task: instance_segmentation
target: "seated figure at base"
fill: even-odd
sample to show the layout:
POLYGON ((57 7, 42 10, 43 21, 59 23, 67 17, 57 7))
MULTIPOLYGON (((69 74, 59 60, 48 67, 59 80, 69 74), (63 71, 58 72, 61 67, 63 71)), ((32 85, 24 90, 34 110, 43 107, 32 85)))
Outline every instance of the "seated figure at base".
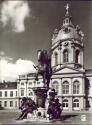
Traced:
POLYGON ((16 120, 19 120, 26 119, 28 114, 29 113, 33 113, 34 110, 37 110, 37 107, 34 101, 30 98, 23 97, 22 100, 21 105, 20 109, 21 107, 21 113, 18 119, 16 120))
POLYGON ((51 94, 49 94, 50 96, 48 108, 47 113, 49 115, 49 119, 57 119, 61 118, 61 114, 63 109, 62 106, 62 104, 60 103, 58 98, 55 99, 55 93, 56 95, 55 90, 51 90, 53 91, 49 93, 51 94))
POLYGON ((63 108, 62 104, 60 103, 58 98, 56 99, 55 100, 55 105, 54 114, 55 112, 54 117, 55 119, 59 119, 61 116, 61 115, 63 108))

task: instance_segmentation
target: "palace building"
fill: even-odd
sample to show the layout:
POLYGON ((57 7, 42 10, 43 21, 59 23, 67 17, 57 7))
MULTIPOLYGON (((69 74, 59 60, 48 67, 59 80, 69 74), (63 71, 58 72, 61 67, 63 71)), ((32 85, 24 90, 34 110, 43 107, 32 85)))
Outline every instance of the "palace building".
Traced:
MULTIPOLYGON (((69 12, 69 7, 67 3, 66 10, 65 17, 64 17, 62 26, 61 26, 60 30, 55 29, 52 39, 51 54, 51 64, 53 73, 51 79, 50 83, 50 87, 55 89, 57 93, 57 95, 59 99, 63 105, 63 109, 66 110, 71 111, 80 110, 78 111, 85 110, 92 110, 92 70, 90 69, 85 69, 83 64, 84 60, 83 61, 84 50, 83 37, 84 35, 79 26, 75 26, 72 21, 72 18, 69 12)), ((35 73, 30 73, 28 74, 23 76, 21 75, 17 81, 17 92, 18 102, 17 102, 19 105, 17 106, 18 108, 20 104, 20 101, 22 97, 30 97, 34 100, 36 100, 36 98, 33 88, 38 87, 42 87, 44 86, 42 77, 40 75, 38 81, 35 81, 35 73)), ((1 92, 1 88, 0 90, 1 92)), ((1 102, 1 98, 0 100, 1 102)))
POLYGON ((0 106, 4 107, 4 109, 14 109, 18 108, 19 98, 17 92, 18 94, 17 87, 17 82, 2 82, 4 83, 0 83, 0 106))
POLYGON ((78 25, 76 26, 73 24, 71 15, 69 13, 69 6, 66 7, 66 12, 61 29, 59 31, 56 29, 53 35, 52 41, 52 45, 51 49, 52 53, 51 59, 52 63, 53 74, 51 80, 51 84, 53 88, 55 88, 58 93, 58 96, 61 101, 63 104, 63 109, 72 111, 73 110, 84 110, 88 109, 88 110, 92 108, 91 106, 92 104, 91 84, 92 76, 92 70, 87 70, 84 68, 83 61, 84 48, 83 39, 84 34, 83 33, 78 25))

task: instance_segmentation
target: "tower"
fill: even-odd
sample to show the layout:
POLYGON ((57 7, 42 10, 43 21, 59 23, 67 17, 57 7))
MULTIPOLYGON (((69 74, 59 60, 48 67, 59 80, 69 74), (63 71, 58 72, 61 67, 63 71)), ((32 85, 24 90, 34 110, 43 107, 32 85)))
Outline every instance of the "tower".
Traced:
POLYGON ((74 26, 72 22, 72 17, 69 12, 69 4, 67 4, 66 7, 66 12, 65 16, 63 20, 63 23, 59 31, 56 29, 55 29, 52 40, 52 49, 51 47, 52 53, 52 66, 53 70, 59 70, 57 69, 64 67, 62 66, 67 66, 77 69, 75 68, 82 70, 83 70, 83 44, 82 40, 84 35, 81 30, 79 26, 74 26))
POLYGON ((62 26, 61 26, 60 30, 55 29, 52 39, 52 45, 51 49, 52 53, 51 58, 51 63, 53 74, 51 79, 51 83, 52 87, 56 90, 58 94, 58 98, 60 99, 63 104, 63 109, 72 110, 84 110, 85 108, 85 70, 83 64, 83 54, 84 46, 82 41, 84 35, 79 26, 74 26, 72 22, 72 17, 69 12, 69 4, 67 4, 66 7, 66 12, 64 17, 62 26))

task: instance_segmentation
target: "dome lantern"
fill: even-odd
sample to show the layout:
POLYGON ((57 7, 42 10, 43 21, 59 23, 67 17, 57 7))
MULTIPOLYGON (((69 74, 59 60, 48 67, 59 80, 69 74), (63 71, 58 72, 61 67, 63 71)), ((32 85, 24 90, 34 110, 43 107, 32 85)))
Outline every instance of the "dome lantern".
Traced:
POLYGON ((69 25, 73 26, 72 21, 71 22, 72 17, 69 13, 69 6, 71 6, 67 3, 66 7, 65 5, 66 9, 66 13, 63 21, 63 26, 68 26, 69 25))

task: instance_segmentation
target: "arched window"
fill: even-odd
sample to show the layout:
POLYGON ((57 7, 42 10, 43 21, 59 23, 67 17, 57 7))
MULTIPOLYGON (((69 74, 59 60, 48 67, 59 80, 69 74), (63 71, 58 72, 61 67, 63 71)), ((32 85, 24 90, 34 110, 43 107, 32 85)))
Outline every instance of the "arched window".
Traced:
POLYGON ((66 48, 63 52, 63 62, 68 62, 69 58, 68 60, 68 54, 69 56, 68 51, 66 48))
POLYGON ((73 94, 79 94, 80 93, 79 89, 80 91, 80 86, 79 81, 75 81, 73 84, 73 94))
POLYGON ((62 88, 63 92, 62 90, 63 94, 69 94, 69 85, 68 81, 66 81, 62 84, 62 88))
POLYGON ((79 108, 79 100, 77 99, 76 98, 73 102, 73 108, 79 108))
POLYGON ((79 55, 80 51, 78 50, 76 50, 75 55, 75 62, 78 63, 79 61, 79 55))
POLYGON ((52 88, 55 89, 55 90, 58 94, 59 90, 59 83, 56 81, 54 81, 52 85, 52 88))
POLYGON ((68 101, 69 100, 65 99, 63 101, 63 108, 68 108, 68 101))
POLYGON ((59 53, 55 52, 55 65, 59 64, 58 63, 58 54, 59 53))

